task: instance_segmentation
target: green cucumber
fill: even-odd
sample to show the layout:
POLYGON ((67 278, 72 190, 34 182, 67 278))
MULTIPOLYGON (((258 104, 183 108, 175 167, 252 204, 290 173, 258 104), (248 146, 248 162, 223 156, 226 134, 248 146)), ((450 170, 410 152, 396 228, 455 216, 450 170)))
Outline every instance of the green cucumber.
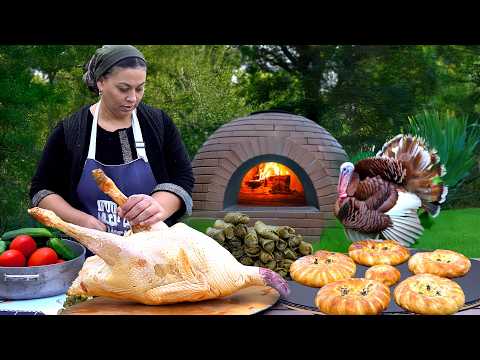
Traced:
POLYGON ((61 258, 67 261, 76 258, 77 256, 69 246, 62 239, 53 237, 47 241, 46 245, 54 250, 59 256, 61 258))
POLYGON ((15 238, 16 236, 21 235, 28 235, 34 237, 47 237, 49 238, 55 236, 52 232, 45 228, 22 228, 20 229, 12 230, 4 233, 2 236, 2 240, 10 240, 15 238))
POLYGON ((8 249, 9 245, 6 241, 0 240, 0 254, 1 254, 8 249))

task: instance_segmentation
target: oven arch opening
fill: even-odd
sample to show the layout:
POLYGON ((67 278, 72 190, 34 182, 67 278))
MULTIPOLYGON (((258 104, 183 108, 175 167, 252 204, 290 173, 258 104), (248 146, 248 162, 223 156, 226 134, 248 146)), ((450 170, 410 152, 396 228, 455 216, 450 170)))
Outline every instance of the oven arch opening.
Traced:
POLYGON ((290 207, 288 208, 312 207, 318 209, 318 205, 316 193, 311 180, 304 170, 294 161, 284 156, 273 154, 266 154, 251 158, 238 167, 231 177, 227 185, 224 198, 224 209, 236 209, 240 210, 245 207, 290 207))

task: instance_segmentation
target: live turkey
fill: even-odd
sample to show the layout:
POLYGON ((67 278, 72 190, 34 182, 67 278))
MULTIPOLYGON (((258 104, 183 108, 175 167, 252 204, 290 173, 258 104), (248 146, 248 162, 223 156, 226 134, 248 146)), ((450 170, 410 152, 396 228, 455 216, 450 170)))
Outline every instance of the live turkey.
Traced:
POLYGON ((429 150, 422 139, 409 135, 400 134, 384 144, 383 148, 373 157, 361 160, 354 164, 347 162, 341 165, 337 190, 338 194, 334 210, 335 215, 344 226, 347 237, 353 241, 376 238, 394 240, 407 247, 415 243, 424 231, 417 214, 420 208, 433 217, 439 214, 441 205, 446 199, 448 188, 443 182, 442 178, 446 173, 446 168, 440 163, 440 159, 435 150, 429 150))

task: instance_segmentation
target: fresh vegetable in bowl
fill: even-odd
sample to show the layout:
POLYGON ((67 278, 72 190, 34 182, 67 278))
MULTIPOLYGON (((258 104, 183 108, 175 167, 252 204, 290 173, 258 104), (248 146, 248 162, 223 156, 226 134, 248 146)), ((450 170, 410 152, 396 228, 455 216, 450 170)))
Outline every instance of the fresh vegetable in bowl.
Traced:
POLYGON ((25 266, 26 262, 26 258, 23 253, 17 250, 13 249, 11 250, 7 250, 3 252, 0 256, 0 266, 9 267, 21 267, 25 266))
POLYGON ((4 233, 2 236, 2 240, 6 241, 8 240, 12 240, 16 237, 20 235, 28 235, 34 238, 39 237, 47 237, 49 238, 55 236, 51 231, 45 228, 22 228, 20 229, 12 230, 4 233))
POLYGON ((0 255, 9 250, 16 250, 23 254, 24 258, 23 265, 17 265, 23 263, 17 253, 8 253, 4 261, 4 265, 0 261, 0 266, 36 266, 55 264, 59 264, 63 262, 71 260, 77 257, 76 253, 72 249, 67 242, 60 238, 57 233, 45 228, 23 228, 19 229, 13 230, 4 233, 0 239, 0 255), (41 249, 49 249, 38 252, 36 252, 41 249))
POLYGON ((12 241, 8 249, 12 249, 20 251, 27 258, 29 258, 32 253, 37 249, 37 245, 34 239, 29 235, 17 235, 12 241))
POLYGON ((76 255, 73 251, 62 239, 53 237, 47 241, 47 247, 49 247, 53 249, 59 256, 61 258, 68 261, 76 257, 76 255))
POLYGON ((9 242, 8 242, 1 240, 0 241, 0 255, 5 251, 7 250, 9 246, 9 242))
POLYGON ((56 252, 52 249, 48 247, 44 247, 38 249, 29 257, 27 265, 30 266, 39 266, 55 264, 58 260, 58 256, 56 252))

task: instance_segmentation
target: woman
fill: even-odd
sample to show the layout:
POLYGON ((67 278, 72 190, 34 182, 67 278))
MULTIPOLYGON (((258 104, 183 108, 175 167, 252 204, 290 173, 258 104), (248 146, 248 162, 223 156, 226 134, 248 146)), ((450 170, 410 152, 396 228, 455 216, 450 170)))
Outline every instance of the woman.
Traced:
POLYGON ((142 103, 146 78, 146 62, 141 52, 128 44, 99 47, 87 65, 84 80, 89 88, 100 96, 98 102, 84 107, 58 124, 53 130, 47 142, 31 185, 30 194, 32 205, 52 210, 64 220, 82 226, 123 235, 132 225, 151 225, 161 220, 171 226, 186 213, 191 214, 192 203, 191 194, 194 181, 190 161, 177 129, 171 119, 161 110, 152 108, 142 103), (102 169, 129 199, 120 208, 106 195, 99 190, 90 172, 98 168, 102 169))

